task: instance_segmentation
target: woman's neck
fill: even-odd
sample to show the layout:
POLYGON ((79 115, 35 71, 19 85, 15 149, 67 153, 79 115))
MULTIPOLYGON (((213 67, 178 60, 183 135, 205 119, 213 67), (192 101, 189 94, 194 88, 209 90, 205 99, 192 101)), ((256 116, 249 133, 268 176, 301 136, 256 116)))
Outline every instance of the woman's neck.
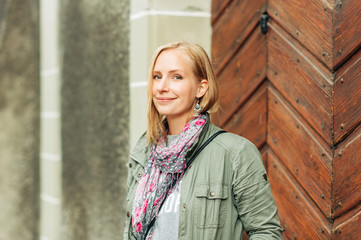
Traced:
POLYGON ((185 126, 192 118, 193 117, 181 118, 177 117, 173 118, 171 117, 167 117, 167 121, 169 129, 169 135, 177 135, 181 133, 185 126))

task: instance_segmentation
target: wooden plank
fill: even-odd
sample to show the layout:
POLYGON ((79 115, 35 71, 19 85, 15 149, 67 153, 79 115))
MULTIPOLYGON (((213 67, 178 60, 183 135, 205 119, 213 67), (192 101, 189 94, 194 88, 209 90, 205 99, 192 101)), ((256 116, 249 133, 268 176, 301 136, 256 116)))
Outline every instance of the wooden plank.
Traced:
POLYGON ((361 203, 361 133, 361 126, 355 132, 339 145, 335 152, 335 156, 333 166, 333 174, 334 178, 333 187, 333 195, 332 200, 333 216, 334 218, 338 217, 356 205, 361 203))
POLYGON ((333 108, 332 100, 333 82, 333 73, 320 63, 305 49, 298 43, 292 39, 292 37, 281 29, 277 23, 271 21, 268 41, 268 71, 267 76, 272 83, 282 94, 287 100, 307 121, 322 137, 331 147, 333 144, 333 124, 332 120, 333 108))
POLYGON ((272 18, 284 28, 296 39, 300 42, 322 62, 331 69, 333 68, 332 33, 332 6, 327 1, 321 0, 268 0, 268 12, 272 18))
POLYGON ((219 101, 221 108, 219 111, 217 123, 222 126, 226 123, 226 122, 234 113, 249 97, 255 89, 259 86, 266 75, 266 46, 265 35, 264 35, 258 31, 254 31, 250 38, 239 52, 232 59, 227 67, 227 71, 223 71, 218 77, 220 97, 219 101))
POLYGON ((269 97, 268 102, 269 106, 268 125, 268 131, 267 142, 271 148, 279 157, 302 186, 321 210, 327 217, 331 217, 331 167, 332 151, 330 147, 323 141, 319 137, 313 129, 309 127, 302 117, 289 106, 281 95, 273 87, 269 87, 269 97))
POLYGON ((268 145, 264 145, 260 150, 260 152, 262 156, 263 164, 266 170, 267 173, 268 171, 267 165, 268 159, 267 161, 268 157, 268 153, 269 149, 268 145))
POLYGON ((358 205, 356 208, 344 215, 338 219, 335 220, 334 225, 335 226, 333 235, 332 236, 332 240, 347 240, 360 239, 361 233, 361 205, 358 205))
POLYGON ((360 105, 361 101, 361 49, 344 65, 336 72, 336 80, 334 88, 334 124, 335 134, 334 132, 335 141, 338 142, 342 140, 348 133, 354 129, 356 125, 360 123, 361 119, 361 109, 360 105))
POLYGON ((261 15, 266 9, 266 0, 252 1, 254 0, 234 0, 216 22, 213 26, 212 45, 212 60, 217 74, 220 71, 235 53, 240 45, 243 43, 258 23, 261 15))
POLYGON ((211 19, 212 25, 216 23, 215 22, 220 16, 227 7, 233 0, 212 0, 212 10, 211 8, 212 15, 211 19))
POLYGON ((299 186, 295 180, 281 163, 281 162, 273 152, 269 150, 268 155, 268 175, 272 190, 278 209, 281 224, 284 229, 283 239, 330 239, 331 235, 331 225, 300 186, 299 186))
POLYGON ((259 148, 265 143, 266 139, 266 130, 267 108, 267 93, 266 84, 263 84, 261 88, 245 103, 246 104, 234 114, 231 119, 223 128, 228 131, 242 136, 246 138, 255 144, 259 148))
POLYGON ((334 53, 333 54, 333 69, 334 69, 341 64, 357 49, 361 46, 361 33, 360 29, 361 23, 361 0, 344 0, 338 2, 335 6, 334 10, 333 29, 334 48, 333 49, 334 53))

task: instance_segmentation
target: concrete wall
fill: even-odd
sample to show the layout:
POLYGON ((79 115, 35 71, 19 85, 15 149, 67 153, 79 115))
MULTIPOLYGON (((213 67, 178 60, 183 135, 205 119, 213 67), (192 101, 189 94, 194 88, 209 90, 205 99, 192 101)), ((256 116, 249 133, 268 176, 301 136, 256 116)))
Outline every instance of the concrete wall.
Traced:
POLYGON ((34 0, 25 1, 19 0, 2 0, 0 6, 0 239, 19 239, 23 240, 38 239, 39 207, 39 163, 38 159, 39 149, 39 118, 40 114, 39 71, 39 42, 38 1, 34 0))
POLYGON ((152 55, 155 49, 160 45, 176 41, 187 41, 197 43, 201 45, 210 53, 211 45, 211 35, 212 33, 210 21, 210 16, 211 0, 185 0, 181 1, 167 0, 131 0, 131 13, 130 24, 131 28, 130 43, 130 104, 131 108, 130 117, 130 144, 132 148, 140 136, 146 129, 147 125, 147 107, 146 103, 147 99, 147 82, 148 70, 152 55))
POLYGON ((129 129, 128 107, 129 99, 128 87, 129 29, 129 2, 125 0, 85 0, 81 1, 63 0, 61 4, 61 15, 62 71, 61 113, 62 137, 62 208, 62 220, 61 239, 67 240, 114 239, 119 239, 122 235, 125 216, 125 202, 126 192, 125 185, 127 173, 125 166, 129 152, 128 147, 129 129))

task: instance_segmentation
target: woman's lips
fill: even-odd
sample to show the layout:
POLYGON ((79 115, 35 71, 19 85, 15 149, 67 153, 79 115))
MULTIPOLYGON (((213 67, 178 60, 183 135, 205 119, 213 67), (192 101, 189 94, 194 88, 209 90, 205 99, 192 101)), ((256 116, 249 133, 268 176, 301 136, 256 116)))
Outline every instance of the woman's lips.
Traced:
POLYGON ((168 102, 173 100, 176 98, 170 98, 160 97, 156 97, 156 100, 159 102, 168 102))

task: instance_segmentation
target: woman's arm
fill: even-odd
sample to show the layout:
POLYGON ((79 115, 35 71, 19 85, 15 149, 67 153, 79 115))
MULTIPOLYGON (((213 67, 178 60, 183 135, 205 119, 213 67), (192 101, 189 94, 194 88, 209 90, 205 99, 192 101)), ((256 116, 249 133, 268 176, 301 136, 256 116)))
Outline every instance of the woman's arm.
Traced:
POLYGON ((233 159, 234 172, 233 177, 233 190, 236 208, 243 224, 246 232, 249 236, 249 240, 264 239, 282 239, 282 228, 280 224, 277 212, 277 207, 273 198, 270 186, 266 172, 262 162, 262 158, 257 148, 247 140, 244 139, 235 151, 236 152, 233 159))

